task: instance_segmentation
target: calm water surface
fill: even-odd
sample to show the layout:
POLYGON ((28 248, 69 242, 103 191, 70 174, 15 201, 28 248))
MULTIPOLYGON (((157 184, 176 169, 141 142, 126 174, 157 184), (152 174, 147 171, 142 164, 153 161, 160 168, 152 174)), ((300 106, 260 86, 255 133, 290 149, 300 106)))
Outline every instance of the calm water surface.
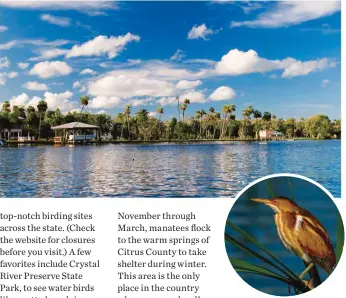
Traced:
POLYGON ((209 197, 234 196, 247 184, 265 175, 284 172, 300 174, 316 180, 329 190, 336 197, 341 197, 341 152, 339 140, 321 141, 272 142, 265 144, 246 142, 234 142, 191 144, 151 144, 145 145, 119 144, 66 147, 38 146, 0 147, 0 197, 95 197, 99 196, 150 197, 209 197))

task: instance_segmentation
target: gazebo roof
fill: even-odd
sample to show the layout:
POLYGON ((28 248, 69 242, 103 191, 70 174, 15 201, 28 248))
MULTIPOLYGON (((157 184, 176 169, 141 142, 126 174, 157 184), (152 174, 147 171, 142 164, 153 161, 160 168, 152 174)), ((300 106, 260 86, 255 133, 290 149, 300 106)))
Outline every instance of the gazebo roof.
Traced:
POLYGON ((68 123, 57 126, 52 127, 53 130, 66 129, 97 129, 100 127, 98 126, 92 125, 80 122, 70 122, 72 123, 68 123))

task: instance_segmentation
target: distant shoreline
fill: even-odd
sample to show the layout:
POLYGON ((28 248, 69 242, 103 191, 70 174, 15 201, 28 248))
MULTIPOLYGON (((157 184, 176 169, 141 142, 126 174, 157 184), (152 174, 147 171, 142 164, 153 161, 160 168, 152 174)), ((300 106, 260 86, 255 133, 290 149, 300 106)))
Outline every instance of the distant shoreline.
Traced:
MULTIPOLYGON (((152 140, 148 141, 138 140, 118 140, 96 141, 91 141, 86 144, 80 143, 75 145, 90 145, 95 144, 93 145, 112 144, 151 144, 170 143, 175 144, 204 143, 208 143, 239 142, 254 142, 258 143, 271 142, 279 142, 300 141, 316 141, 337 140, 341 140, 341 138, 318 139, 308 138, 295 138, 294 140, 292 139, 266 140, 268 141, 263 140, 243 139, 221 139, 223 140, 215 139, 189 140, 155 140, 157 141, 152 140)), ((17 145, 21 144, 30 145, 54 145, 54 140, 45 140, 27 141, 21 142, 16 140, 16 141, 13 140, 5 142, 10 145, 17 145)))

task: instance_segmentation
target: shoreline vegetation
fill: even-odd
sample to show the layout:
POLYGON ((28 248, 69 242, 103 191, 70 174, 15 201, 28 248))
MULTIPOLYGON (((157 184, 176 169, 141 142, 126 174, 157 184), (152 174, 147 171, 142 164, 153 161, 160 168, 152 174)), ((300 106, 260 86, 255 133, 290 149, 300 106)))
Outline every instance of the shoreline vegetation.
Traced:
MULTIPOLYGON (((150 140, 146 141, 138 140, 97 140, 88 142, 88 144, 100 145, 105 144, 163 144, 167 143, 172 144, 187 144, 210 143, 247 142, 250 143, 263 143, 267 142, 288 141, 289 139, 268 140, 266 141, 262 140, 248 139, 204 139, 200 140, 201 139, 197 140, 150 140)), ((55 144, 53 139, 39 139, 41 140, 23 141, 11 140, 6 142, 7 144, 12 145, 18 144, 35 145, 48 145, 65 146, 61 145, 55 144)), ((295 138, 294 141, 319 141, 336 140, 340 140, 340 138, 326 139, 316 139, 301 137, 303 138, 295 138)), ((78 143, 78 145, 83 145, 83 143, 78 143)))
POLYGON ((91 143, 155 143, 172 142, 170 143, 229 141, 260 141, 259 132, 262 130, 280 132, 279 140, 308 140, 341 139, 341 120, 331 120, 325 115, 317 115, 307 118, 290 118, 286 119, 280 118, 269 112, 262 112, 249 106, 242 110, 242 119, 235 119, 236 106, 232 104, 223 106, 219 113, 211 106, 207 112, 203 109, 196 111, 194 116, 186 118, 186 111, 191 109, 190 99, 185 99, 181 105, 177 96, 177 116, 169 120, 160 120, 164 114, 164 107, 158 107, 154 113, 143 108, 132 114, 132 105, 126 105, 123 112, 112 118, 110 114, 84 112, 84 108, 88 105, 89 100, 88 96, 81 96, 80 101, 81 107, 80 111, 72 111, 64 114, 58 109, 50 111, 46 102, 42 100, 34 107, 13 106, 7 101, 2 105, 0 115, 0 134, 6 131, 11 133, 11 130, 20 127, 23 131, 23 136, 29 135, 35 137, 35 141, 20 141, 8 140, 9 143, 53 144, 54 133, 51 127, 72 122, 80 122, 100 126, 98 139, 91 143))

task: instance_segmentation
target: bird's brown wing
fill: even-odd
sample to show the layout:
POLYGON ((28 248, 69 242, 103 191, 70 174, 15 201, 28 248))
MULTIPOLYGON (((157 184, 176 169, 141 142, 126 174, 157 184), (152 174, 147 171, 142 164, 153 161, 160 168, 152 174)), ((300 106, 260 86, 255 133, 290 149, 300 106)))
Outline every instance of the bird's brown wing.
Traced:
POLYGON ((306 214, 297 214, 297 220, 301 220, 299 227, 299 231, 297 228, 296 234, 298 238, 298 241, 302 248, 305 253, 310 256, 314 263, 318 264, 329 273, 330 273, 335 265, 336 261, 334 250, 329 237, 326 231, 320 223, 316 220, 310 216, 306 216, 306 214))

